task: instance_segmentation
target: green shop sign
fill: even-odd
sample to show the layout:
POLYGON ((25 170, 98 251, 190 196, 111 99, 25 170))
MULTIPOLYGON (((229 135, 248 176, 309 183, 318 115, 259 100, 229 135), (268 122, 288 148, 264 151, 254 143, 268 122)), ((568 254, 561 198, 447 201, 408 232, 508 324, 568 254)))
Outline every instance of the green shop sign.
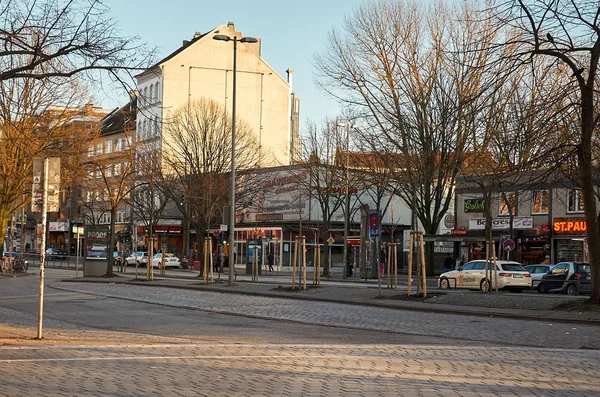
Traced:
POLYGON ((485 209, 485 203, 484 199, 469 199, 464 201, 464 211, 465 213, 474 212, 483 212, 485 209))

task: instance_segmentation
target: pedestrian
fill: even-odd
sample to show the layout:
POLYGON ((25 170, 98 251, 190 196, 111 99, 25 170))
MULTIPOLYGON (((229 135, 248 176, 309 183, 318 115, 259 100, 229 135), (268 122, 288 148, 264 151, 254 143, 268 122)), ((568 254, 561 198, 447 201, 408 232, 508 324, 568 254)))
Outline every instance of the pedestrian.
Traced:
POLYGON ((442 271, 446 272, 450 271, 452 268, 453 261, 450 253, 447 253, 447 255, 444 261, 444 270, 442 271))
POLYGON ((462 265, 462 263, 459 257, 457 257, 455 263, 455 269, 458 270, 462 265))
POLYGON ((274 271, 273 264, 274 266, 274 256, 273 252, 269 252, 268 256, 267 260, 268 259, 269 272, 274 271))
POLYGON ((550 257, 551 256, 547 255, 546 254, 545 259, 542 263, 541 261, 541 264, 550 264, 550 257))

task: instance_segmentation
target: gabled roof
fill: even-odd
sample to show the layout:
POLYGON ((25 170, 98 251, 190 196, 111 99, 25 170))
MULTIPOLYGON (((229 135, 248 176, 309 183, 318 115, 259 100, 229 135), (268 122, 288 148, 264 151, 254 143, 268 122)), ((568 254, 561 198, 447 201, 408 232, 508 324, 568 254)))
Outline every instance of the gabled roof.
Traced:
POLYGON ((134 76, 136 78, 145 74, 149 72, 153 69, 166 62, 180 53, 204 37, 209 33, 219 29, 223 26, 224 28, 227 25, 221 25, 215 28, 214 28, 203 34, 197 33, 194 36, 191 40, 184 40, 182 46, 181 46, 171 53, 154 64, 144 71, 134 76))
POLYGON ((137 97, 134 96, 126 105, 116 109, 102 119, 102 127, 101 136, 109 135, 123 132, 127 130, 135 129, 136 125, 137 101, 137 97))

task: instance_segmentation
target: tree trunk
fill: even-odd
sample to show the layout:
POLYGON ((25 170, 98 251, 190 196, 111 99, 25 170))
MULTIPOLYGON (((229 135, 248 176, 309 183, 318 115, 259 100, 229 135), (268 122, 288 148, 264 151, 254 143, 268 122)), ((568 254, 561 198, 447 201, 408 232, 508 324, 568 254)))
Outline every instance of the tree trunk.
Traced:
POLYGON ((105 277, 111 277, 114 275, 113 273, 114 253, 113 255, 115 240, 114 241, 115 233, 115 217, 116 209, 112 206, 110 213, 111 217, 109 229, 109 238, 107 250, 108 261, 107 265, 107 269, 105 277))
POLYGON ((600 231, 598 222, 595 197, 594 196, 594 182, 593 173, 592 154, 591 150, 594 125, 593 91, 586 90, 582 92, 582 127, 580 148, 578 148, 579 172, 585 209, 585 215, 587 227, 587 233, 591 279, 591 292, 590 302, 600 304, 600 267, 598 262, 600 259, 600 244, 596 244, 600 239, 600 231))
POLYGON ((8 224, 8 219, 9 207, 8 203, 4 202, 0 205, 0 226, 2 231, 0 234, 0 246, 3 253, 4 248, 5 238, 5 232, 7 228, 8 224))

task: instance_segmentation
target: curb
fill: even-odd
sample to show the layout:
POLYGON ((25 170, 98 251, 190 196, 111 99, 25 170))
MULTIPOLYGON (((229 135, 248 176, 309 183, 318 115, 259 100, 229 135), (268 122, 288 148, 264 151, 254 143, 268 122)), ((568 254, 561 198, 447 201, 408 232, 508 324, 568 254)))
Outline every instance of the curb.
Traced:
MULTIPOLYGON (((446 314, 464 315, 477 317, 500 318, 561 323, 600 326, 600 319, 588 319, 564 318, 496 312, 498 313, 491 312, 492 308, 485 308, 487 312, 483 312, 477 309, 473 311, 469 310, 461 310, 459 306, 443 307, 439 304, 435 306, 428 307, 411 304, 399 304, 389 305, 372 302, 353 302, 337 299, 330 299, 307 296, 280 295, 280 294, 249 291, 231 290, 222 288, 214 289, 200 285, 191 286, 183 285, 170 285, 150 284, 153 282, 141 281, 133 281, 109 279, 101 278, 97 280, 85 279, 69 279, 59 280, 63 282, 115 283, 148 287, 156 287, 208 292, 219 293, 224 293, 299 300, 308 300, 318 302, 333 303, 357 306, 371 307, 389 309, 446 314)), ((245 283, 243 280, 236 283, 245 283)), ((419 305, 428 305, 426 302, 419 305)))

